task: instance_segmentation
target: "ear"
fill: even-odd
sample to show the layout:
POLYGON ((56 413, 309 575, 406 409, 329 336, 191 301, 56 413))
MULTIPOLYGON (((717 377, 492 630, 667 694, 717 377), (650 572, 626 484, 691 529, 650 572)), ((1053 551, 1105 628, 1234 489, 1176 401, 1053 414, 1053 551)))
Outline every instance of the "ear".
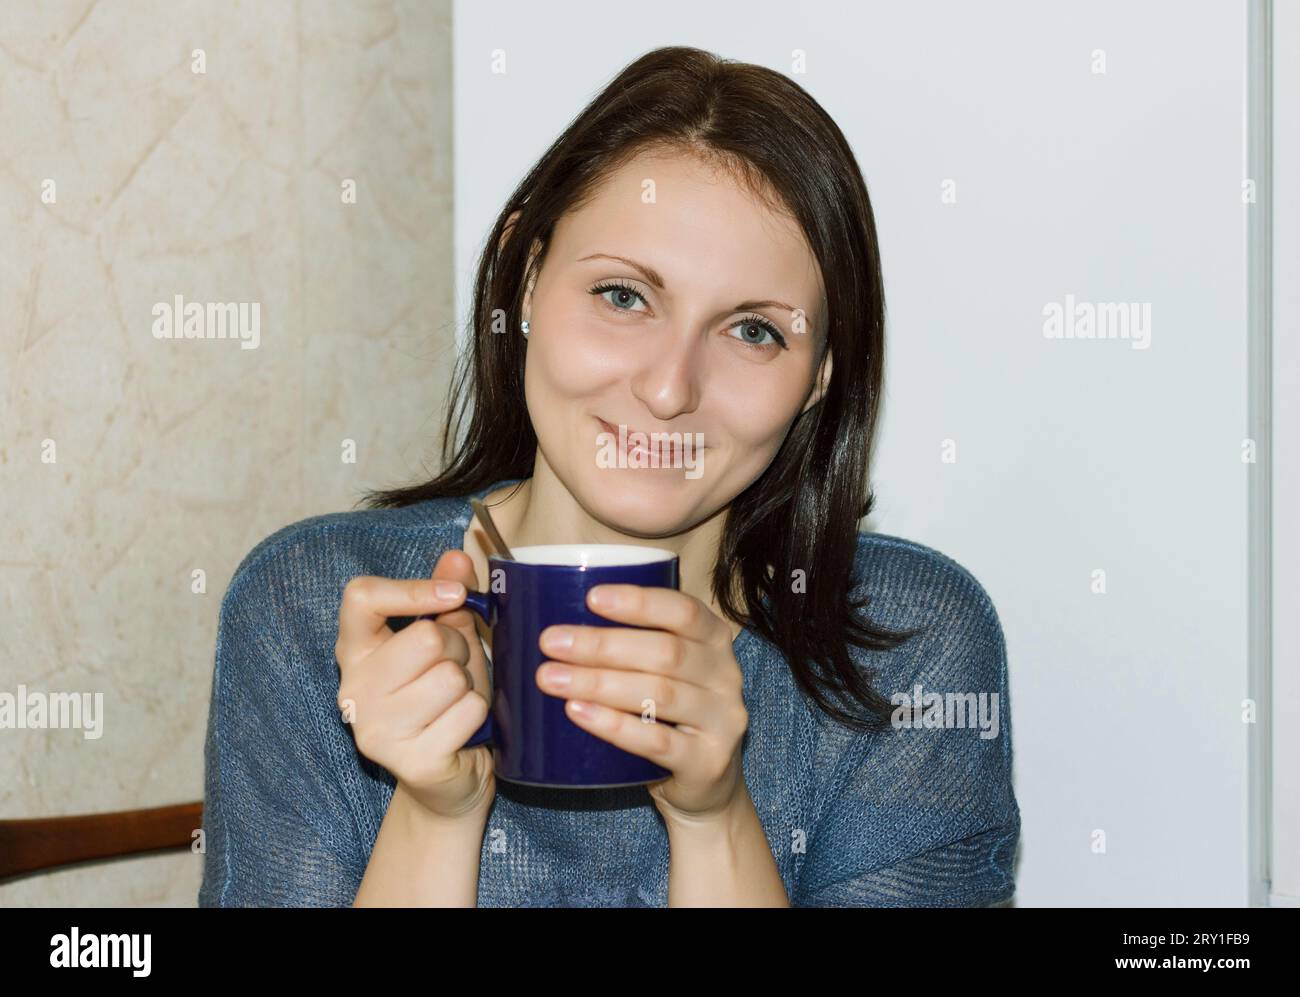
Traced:
MULTIPOLYGON (((533 292, 536 280, 536 274, 529 281, 525 293, 521 308, 521 318, 526 321, 530 320, 532 308, 531 307, 533 292)), ((529 258, 525 273, 529 273, 540 249, 539 245, 535 243, 529 258)))
MULTIPOLYGON (((522 209, 517 209, 508 217, 499 241, 499 249, 504 247, 512 233, 516 222, 520 215, 522 209)), ((524 320, 529 320, 531 313, 531 304, 532 294, 536 279, 534 274, 527 287, 522 305, 521 316, 524 320)), ((525 269, 525 273, 529 273, 541 249, 541 242, 535 239, 525 269)))
POLYGON ((521 209, 516 209, 508 218, 503 229, 498 246, 498 251, 504 248, 521 213, 521 209))
POLYGON ((806 411, 820 402, 828 387, 833 367, 833 360, 831 351, 828 347, 819 369, 818 376, 813 389, 803 411, 806 411))

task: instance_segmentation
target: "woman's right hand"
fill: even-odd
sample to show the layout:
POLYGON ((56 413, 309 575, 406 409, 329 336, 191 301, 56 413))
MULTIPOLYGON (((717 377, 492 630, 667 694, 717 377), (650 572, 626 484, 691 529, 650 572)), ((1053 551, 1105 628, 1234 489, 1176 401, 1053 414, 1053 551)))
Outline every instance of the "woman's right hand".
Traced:
POLYGON ((440 558, 430 580, 404 580, 357 575, 345 588, 339 614, 339 637, 334 651, 340 668, 339 709, 352 725, 358 751, 391 772, 405 792, 435 816, 451 819, 485 815, 495 796, 494 764, 488 745, 462 748, 488 716, 491 692, 486 663, 471 611, 463 607, 466 588, 478 588, 473 562, 463 551, 451 550, 440 558), (387 625, 388 617, 440 614, 437 620, 416 620, 395 634, 387 625), (459 583, 460 587, 450 595, 437 595, 435 585, 439 580, 459 583))

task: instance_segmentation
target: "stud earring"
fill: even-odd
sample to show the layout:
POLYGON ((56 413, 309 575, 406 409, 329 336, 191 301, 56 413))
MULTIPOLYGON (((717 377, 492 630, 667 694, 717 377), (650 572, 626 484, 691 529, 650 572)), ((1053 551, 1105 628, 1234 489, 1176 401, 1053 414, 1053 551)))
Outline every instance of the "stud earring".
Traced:
POLYGON ((525 337, 529 335, 530 331, 530 324, 526 319, 521 322, 521 329, 522 333, 525 337))

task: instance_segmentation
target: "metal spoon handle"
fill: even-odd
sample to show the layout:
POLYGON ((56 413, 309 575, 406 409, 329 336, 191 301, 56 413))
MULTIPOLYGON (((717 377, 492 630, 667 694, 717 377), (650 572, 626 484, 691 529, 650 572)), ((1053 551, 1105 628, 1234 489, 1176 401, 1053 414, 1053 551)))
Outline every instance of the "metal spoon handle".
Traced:
POLYGON ((497 555, 504 559, 515 560, 503 538, 494 523, 487 507, 478 497, 471 497, 469 501, 476 517, 484 528, 497 555))

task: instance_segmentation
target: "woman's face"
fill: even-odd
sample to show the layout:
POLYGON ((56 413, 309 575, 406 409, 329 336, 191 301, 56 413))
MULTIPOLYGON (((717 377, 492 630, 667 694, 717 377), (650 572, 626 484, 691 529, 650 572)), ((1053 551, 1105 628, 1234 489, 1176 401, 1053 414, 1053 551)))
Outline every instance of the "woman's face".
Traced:
POLYGON ((728 177, 687 155, 646 152, 610 178, 585 206, 559 220, 535 285, 525 297, 523 313, 530 323, 524 384, 528 408, 545 463, 589 515, 620 532, 645 538, 670 536, 692 528, 729 503, 767 469, 796 417, 820 398, 831 364, 814 385, 814 366, 825 301, 818 267, 795 221, 774 213, 728 177), (681 446, 649 443, 661 466, 635 466, 642 455, 619 450, 619 433, 678 433, 681 446))

